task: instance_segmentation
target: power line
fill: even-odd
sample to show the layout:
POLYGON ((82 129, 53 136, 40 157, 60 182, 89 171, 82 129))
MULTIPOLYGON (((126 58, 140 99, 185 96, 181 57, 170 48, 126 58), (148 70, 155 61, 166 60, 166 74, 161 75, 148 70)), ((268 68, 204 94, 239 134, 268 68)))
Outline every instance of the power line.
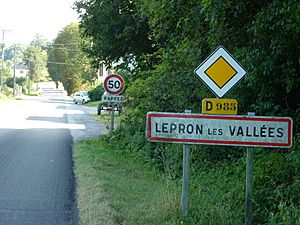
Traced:
POLYGON ((48 46, 44 47, 44 48, 56 50, 65 50, 69 51, 82 52, 82 50, 78 49, 73 49, 61 47, 57 47, 48 46))
POLYGON ((67 63, 59 62, 47 61, 48 64, 57 64, 64 65, 69 63, 67 63))
POLYGON ((80 45, 77 43, 64 43, 66 44, 61 43, 63 44, 57 43, 58 44, 52 43, 48 46, 52 46, 50 45, 55 46, 55 45, 60 46, 73 45, 80 45))

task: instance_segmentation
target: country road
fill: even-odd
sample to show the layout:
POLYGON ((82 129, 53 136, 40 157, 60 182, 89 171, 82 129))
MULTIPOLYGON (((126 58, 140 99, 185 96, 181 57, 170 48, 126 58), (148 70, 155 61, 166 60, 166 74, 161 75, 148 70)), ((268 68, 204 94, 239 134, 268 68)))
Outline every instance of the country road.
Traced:
POLYGON ((74 225, 78 224, 78 214, 76 200, 76 189, 75 180, 73 172, 72 149, 73 142, 83 138, 98 136, 102 133, 106 131, 106 128, 97 123, 88 116, 88 108, 84 106, 74 104, 71 99, 63 97, 62 92, 51 88, 45 88, 42 96, 36 97, 32 97, 0 104, 0 225, 74 225))

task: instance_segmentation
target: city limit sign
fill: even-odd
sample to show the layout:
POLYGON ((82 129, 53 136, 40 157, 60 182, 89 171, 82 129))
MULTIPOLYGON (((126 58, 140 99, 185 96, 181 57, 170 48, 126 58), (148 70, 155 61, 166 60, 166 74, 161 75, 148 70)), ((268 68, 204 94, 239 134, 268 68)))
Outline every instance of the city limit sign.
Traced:
POLYGON ((192 144, 232 145, 233 146, 252 146, 288 148, 292 146, 292 122, 291 118, 285 117, 260 117, 216 115, 190 114, 174 113, 147 112, 147 137, 149 141, 192 144))

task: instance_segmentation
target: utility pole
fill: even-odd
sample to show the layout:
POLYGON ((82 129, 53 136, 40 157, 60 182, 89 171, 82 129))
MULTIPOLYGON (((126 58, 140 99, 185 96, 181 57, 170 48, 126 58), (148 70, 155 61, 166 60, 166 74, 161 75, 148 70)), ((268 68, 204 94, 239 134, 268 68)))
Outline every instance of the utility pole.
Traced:
POLYGON ((0 92, 4 91, 3 90, 4 80, 3 82, 4 72, 4 55, 5 39, 5 32, 11 31, 9 30, 2 29, 2 35, 1 50, 2 51, 1 56, 2 60, 0 61, 2 61, 1 74, 0 92))
POLYGON ((0 90, 2 93, 3 89, 3 85, 4 69, 4 46, 5 48, 4 39, 4 31, 3 29, 2 40, 1 46, 2 54, 2 59, 1 64, 2 62, 1 75, 1 79, 0 90))
POLYGON ((30 70, 31 64, 29 60, 28 73, 27 77, 28 81, 27 86, 28 91, 27 89, 27 94, 30 95, 30 91, 31 85, 30 86, 31 72, 31 68, 30 70))
POLYGON ((16 93, 16 44, 14 44, 14 61, 13 76, 13 97, 15 97, 16 93))
MULTIPOLYGON (((90 61, 90 83, 91 83, 93 79, 92 78, 92 65, 90 61)), ((91 42, 90 45, 90 50, 92 51, 93 46, 93 42, 91 42)))

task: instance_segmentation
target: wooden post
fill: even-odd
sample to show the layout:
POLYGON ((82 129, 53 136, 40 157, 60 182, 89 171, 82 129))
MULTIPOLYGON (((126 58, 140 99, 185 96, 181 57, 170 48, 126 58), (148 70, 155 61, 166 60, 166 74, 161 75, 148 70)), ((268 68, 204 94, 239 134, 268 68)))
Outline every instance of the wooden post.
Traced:
MULTIPOLYGON (((245 208, 246 212, 245 217, 245 225, 252 225, 253 217, 253 166, 254 162, 253 153, 253 147, 248 147, 247 150, 247 155, 246 162, 247 160, 246 169, 246 191, 245 208)), ((255 113, 251 112, 248 112, 248 116, 255 116, 255 113)))
MULTIPOLYGON (((188 144, 184 144, 183 147, 183 174, 182 189, 181 208, 182 216, 183 218, 187 218, 189 214, 189 183, 190 165, 190 145, 188 144)), ((191 113, 191 110, 185 110, 185 113, 191 113)))

